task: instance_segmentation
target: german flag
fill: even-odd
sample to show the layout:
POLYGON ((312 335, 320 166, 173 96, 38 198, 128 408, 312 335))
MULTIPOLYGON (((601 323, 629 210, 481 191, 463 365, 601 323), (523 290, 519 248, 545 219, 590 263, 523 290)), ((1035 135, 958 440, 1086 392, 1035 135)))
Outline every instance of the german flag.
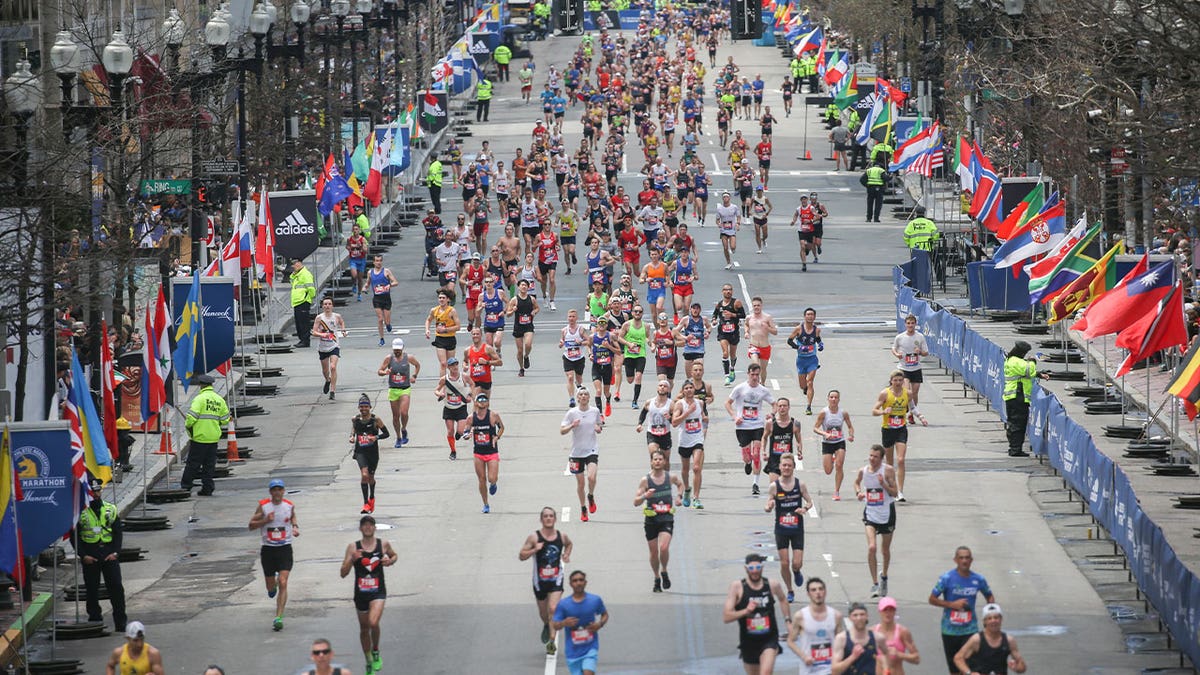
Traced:
POLYGON ((1183 400, 1189 420, 1193 420, 1197 415, 1198 409, 1197 404, 1200 400, 1200 340, 1194 340, 1174 374, 1166 389, 1167 392, 1183 400))

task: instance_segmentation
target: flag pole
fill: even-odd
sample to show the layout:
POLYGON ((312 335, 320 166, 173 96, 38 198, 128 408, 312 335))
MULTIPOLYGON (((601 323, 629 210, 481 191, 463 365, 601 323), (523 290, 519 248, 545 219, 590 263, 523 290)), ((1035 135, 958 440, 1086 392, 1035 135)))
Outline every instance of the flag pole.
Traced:
MULTIPOLYGON (((15 497, 16 491, 16 471, 12 461, 11 448, 11 417, 6 416, 4 434, 8 441, 8 455, 4 460, 8 462, 9 482, 9 505, 13 510, 13 518, 16 540, 15 544, 18 553, 16 563, 17 567, 14 571, 19 571, 20 582, 18 586, 18 608, 20 615, 20 629, 22 634, 26 634, 25 601, 25 586, 28 581, 27 576, 30 572, 25 566, 25 558, 20 546, 20 529, 15 497)), ((29 675, 29 639, 22 640, 23 668, 25 675, 29 675)))
MULTIPOLYGON (((143 492, 141 502, 142 517, 146 518, 148 482, 148 465, 149 443, 148 434, 149 420, 142 420, 143 444, 143 492)), ((155 348, 149 339, 155 336, 148 336, 143 345, 144 357, 151 357, 151 351, 155 348)), ((146 307, 146 315, 149 316, 150 310, 149 298, 147 298, 146 307)), ((149 400, 149 391, 143 391, 142 396, 149 400)), ((143 368, 147 368, 149 364, 148 359, 144 358, 143 368)), ((161 415, 160 419, 160 435, 161 433, 161 415)), ((150 384, 149 378, 145 381, 150 384)))

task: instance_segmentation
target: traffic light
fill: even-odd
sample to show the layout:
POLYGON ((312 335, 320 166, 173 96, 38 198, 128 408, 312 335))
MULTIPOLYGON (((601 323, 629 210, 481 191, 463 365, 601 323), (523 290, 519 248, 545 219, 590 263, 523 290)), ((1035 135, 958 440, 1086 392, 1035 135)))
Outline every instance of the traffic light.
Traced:
POLYGON ((731 33, 733 39, 757 39, 762 37, 763 29, 761 10, 761 4, 755 0, 732 0, 731 9, 731 33))

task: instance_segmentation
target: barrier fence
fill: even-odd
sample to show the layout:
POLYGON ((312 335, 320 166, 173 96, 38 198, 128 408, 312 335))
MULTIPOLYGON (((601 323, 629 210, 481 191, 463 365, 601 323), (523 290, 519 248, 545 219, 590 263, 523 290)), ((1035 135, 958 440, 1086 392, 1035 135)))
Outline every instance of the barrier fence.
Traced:
MULTIPOLYGON (((1082 499, 1089 512, 1123 551, 1134 579, 1149 603, 1158 611, 1161 620, 1182 653, 1190 659, 1194 667, 1200 665, 1200 580, 1178 557, 1159 526, 1142 509, 1126 472, 1098 448, 1090 432, 1073 420, 1055 394, 1036 386, 1031 397, 1027 435, 1034 455, 1044 457, 1082 499)), ((946 368, 962 377, 965 384, 984 398, 1003 420, 1006 416, 1002 397, 1005 350, 971 329, 961 318, 918 297, 899 265, 892 270, 895 293, 897 330, 903 330, 906 315, 914 315, 928 343, 929 352, 946 368)))

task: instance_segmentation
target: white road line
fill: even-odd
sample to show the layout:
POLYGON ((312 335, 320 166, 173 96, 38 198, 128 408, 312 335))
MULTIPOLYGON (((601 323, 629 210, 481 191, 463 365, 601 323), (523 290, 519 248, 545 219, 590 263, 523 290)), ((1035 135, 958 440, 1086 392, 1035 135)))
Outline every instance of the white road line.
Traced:
POLYGON ((774 378, 770 378, 770 384, 773 390, 778 391, 780 390, 780 386, 778 380, 774 378))
POLYGON ((570 506, 563 506, 561 512, 560 521, 564 523, 569 522, 570 516, 570 506))
POLYGON ((621 173, 628 173, 627 164, 627 154, 622 153, 622 166, 621 173))
POLYGON ((751 297, 748 291, 748 287, 745 280, 743 273, 738 273, 738 277, 744 300, 745 303, 748 307, 751 303, 751 297))
POLYGON ((830 570, 830 575, 833 579, 839 577, 838 573, 834 571, 832 554, 827 553, 823 553, 822 556, 830 570))
POLYGON ((710 153, 713 160, 713 172, 716 173, 720 171, 719 164, 717 157, 715 153, 710 153))
MULTIPOLYGON (((809 515, 813 518, 819 519, 821 517, 818 509, 817 502, 814 500, 811 508, 806 515, 809 515)), ((803 470, 802 467, 803 462, 802 459, 799 463, 801 466, 801 471, 803 470)))
MULTIPOLYGON (((544 675, 555 675, 557 668, 557 654, 558 650, 556 648, 555 654, 546 656, 544 675)), ((556 634, 555 638, 555 642, 557 645, 558 640, 556 634)))

